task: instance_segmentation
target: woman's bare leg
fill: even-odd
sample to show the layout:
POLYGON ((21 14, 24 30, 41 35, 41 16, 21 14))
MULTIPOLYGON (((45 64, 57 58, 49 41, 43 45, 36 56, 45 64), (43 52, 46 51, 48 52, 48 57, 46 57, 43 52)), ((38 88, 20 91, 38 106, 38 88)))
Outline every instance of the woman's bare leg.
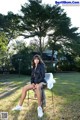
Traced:
POLYGON ((34 88, 33 84, 29 84, 31 85, 25 85, 22 90, 22 94, 19 102, 19 104, 21 107, 26 96, 28 90, 30 90, 34 88))
POLYGON ((41 84, 36 84, 35 87, 35 89, 38 101, 38 106, 41 106, 41 89, 43 85, 40 83, 41 84))

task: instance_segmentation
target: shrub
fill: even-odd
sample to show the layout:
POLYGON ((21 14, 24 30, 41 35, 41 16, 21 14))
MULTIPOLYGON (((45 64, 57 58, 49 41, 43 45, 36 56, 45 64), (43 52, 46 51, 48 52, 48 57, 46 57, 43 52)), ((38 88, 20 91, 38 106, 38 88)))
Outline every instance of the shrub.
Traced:
POLYGON ((25 74, 30 75, 31 73, 31 64, 32 56, 30 50, 31 49, 26 48, 23 50, 19 51, 19 53, 17 53, 17 54, 12 56, 12 64, 15 69, 15 70, 18 74, 20 71, 21 74, 25 74))
POLYGON ((77 72, 78 71, 80 71, 80 57, 76 57, 75 60, 75 64, 77 72))
POLYGON ((61 61, 57 64, 60 70, 63 71, 74 71, 75 70, 75 66, 74 63, 70 63, 69 61, 65 60, 63 61, 61 61))

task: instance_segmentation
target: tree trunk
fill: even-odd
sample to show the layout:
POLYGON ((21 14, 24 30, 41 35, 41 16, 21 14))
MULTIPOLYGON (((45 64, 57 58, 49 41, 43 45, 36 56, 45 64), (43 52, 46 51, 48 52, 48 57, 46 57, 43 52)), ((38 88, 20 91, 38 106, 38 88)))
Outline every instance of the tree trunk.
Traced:
POLYGON ((40 52, 39 50, 41 57, 42 55, 42 45, 41 36, 39 39, 40 47, 39 45, 40 49, 39 47, 40 52))

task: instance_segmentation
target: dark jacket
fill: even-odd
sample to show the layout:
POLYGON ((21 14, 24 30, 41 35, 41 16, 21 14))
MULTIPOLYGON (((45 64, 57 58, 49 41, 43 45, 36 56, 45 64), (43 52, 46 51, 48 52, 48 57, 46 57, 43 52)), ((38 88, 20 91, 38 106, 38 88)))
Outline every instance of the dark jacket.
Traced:
POLYGON ((39 63, 36 69, 34 68, 32 69, 31 78, 31 84, 34 83, 34 84, 42 82, 45 82, 46 84, 45 78, 44 80, 45 76, 45 66, 42 62, 40 65, 39 63))

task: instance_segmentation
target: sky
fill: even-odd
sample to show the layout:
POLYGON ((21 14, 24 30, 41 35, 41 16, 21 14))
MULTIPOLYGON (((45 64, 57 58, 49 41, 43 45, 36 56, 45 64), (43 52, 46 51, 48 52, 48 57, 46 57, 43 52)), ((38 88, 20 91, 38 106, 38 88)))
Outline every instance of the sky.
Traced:
MULTIPOLYGON (((3 14, 7 14, 8 11, 12 11, 14 13, 18 13, 21 8, 21 4, 22 6, 25 2, 29 2, 26 0, 0 0, 0 13, 3 14)), ((80 33, 80 13, 79 15, 80 11, 80 6, 78 5, 79 6, 75 5, 73 6, 69 6, 65 5, 64 7, 61 3, 61 6, 67 14, 67 16, 71 18, 71 22, 73 27, 79 27, 78 33, 79 31, 80 33)), ((55 1, 57 0, 42 0, 44 2, 42 3, 48 4, 52 4, 50 5, 56 4, 55 1)), ((69 1, 71 0, 67 0, 69 1)), ((61 0, 58 0, 59 1, 61 0)))

